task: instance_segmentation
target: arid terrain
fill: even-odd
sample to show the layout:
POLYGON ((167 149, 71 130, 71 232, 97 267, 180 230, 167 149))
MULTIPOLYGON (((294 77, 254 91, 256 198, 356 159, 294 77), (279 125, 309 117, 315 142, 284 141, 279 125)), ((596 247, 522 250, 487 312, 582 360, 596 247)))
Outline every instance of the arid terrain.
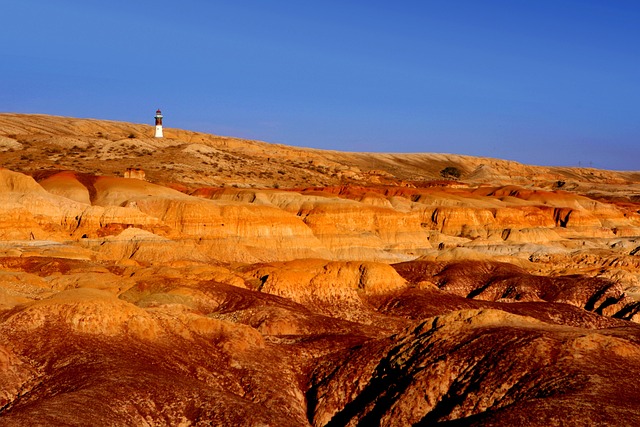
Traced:
POLYGON ((152 125, 38 115, 0 114, 0 426, 106 425, 333 426, 551 426, 640 426, 640 236, 640 171, 618 172, 584 168, 530 166, 504 160, 444 154, 376 154, 313 150, 167 128, 163 138, 154 138, 152 125))

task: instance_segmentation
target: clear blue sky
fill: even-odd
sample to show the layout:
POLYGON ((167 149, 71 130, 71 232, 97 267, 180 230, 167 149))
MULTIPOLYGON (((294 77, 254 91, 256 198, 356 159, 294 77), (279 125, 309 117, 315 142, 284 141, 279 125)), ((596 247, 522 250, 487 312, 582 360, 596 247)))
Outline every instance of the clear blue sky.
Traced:
POLYGON ((334 0, 317 1, 293 0, 148 1, 144 0, 4 0, 0 30, 0 111, 87 117, 152 124, 155 108, 162 108, 167 126, 293 145, 352 151, 407 152, 441 152, 505 158, 531 164, 583 166, 640 171, 640 0, 424 0, 420 1, 334 0))

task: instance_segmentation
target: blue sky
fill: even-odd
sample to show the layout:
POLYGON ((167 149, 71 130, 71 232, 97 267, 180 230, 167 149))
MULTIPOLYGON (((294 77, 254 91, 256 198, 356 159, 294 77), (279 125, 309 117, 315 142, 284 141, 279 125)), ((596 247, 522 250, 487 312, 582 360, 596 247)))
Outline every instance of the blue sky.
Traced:
POLYGON ((443 152, 503 158, 531 164, 581 166, 640 171, 640 2, 629 0, 539 0, 307 1, 303 0, 167 1, 22 0, 2 2, 3 24, 0 28, 0 111, 34 113, 151 123, 156 108, 162 108, 166 126, 300 146, 351 151, 404 152, 443 152))

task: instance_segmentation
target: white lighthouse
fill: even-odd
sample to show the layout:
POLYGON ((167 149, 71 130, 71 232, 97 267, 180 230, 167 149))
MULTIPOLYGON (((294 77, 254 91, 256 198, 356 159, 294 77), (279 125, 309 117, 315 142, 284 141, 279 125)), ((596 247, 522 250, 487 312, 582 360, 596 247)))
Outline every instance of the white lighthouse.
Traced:
POLYGON ((162 138, 163 136, 162 122, 163 116, 160 109, 159 108, 156 112, 155 119, 155 137, 158 138, 162 138))

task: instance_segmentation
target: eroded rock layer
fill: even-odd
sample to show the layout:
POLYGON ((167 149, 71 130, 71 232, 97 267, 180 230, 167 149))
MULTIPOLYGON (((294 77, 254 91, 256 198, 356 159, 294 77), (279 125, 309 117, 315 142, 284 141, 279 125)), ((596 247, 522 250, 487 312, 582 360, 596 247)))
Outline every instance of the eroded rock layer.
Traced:
POLYGON ((506 161, 440 154, 395 155, 324 152, 168 129, 163 139, 153 139, 151 126, 43 116, 0 114, 0 347, 0 425, 140 425, 335 426, 520 425, 543 426, 640 425, 640 396, 633 384, 640 374, 640 173, 528 166, 506 161))

